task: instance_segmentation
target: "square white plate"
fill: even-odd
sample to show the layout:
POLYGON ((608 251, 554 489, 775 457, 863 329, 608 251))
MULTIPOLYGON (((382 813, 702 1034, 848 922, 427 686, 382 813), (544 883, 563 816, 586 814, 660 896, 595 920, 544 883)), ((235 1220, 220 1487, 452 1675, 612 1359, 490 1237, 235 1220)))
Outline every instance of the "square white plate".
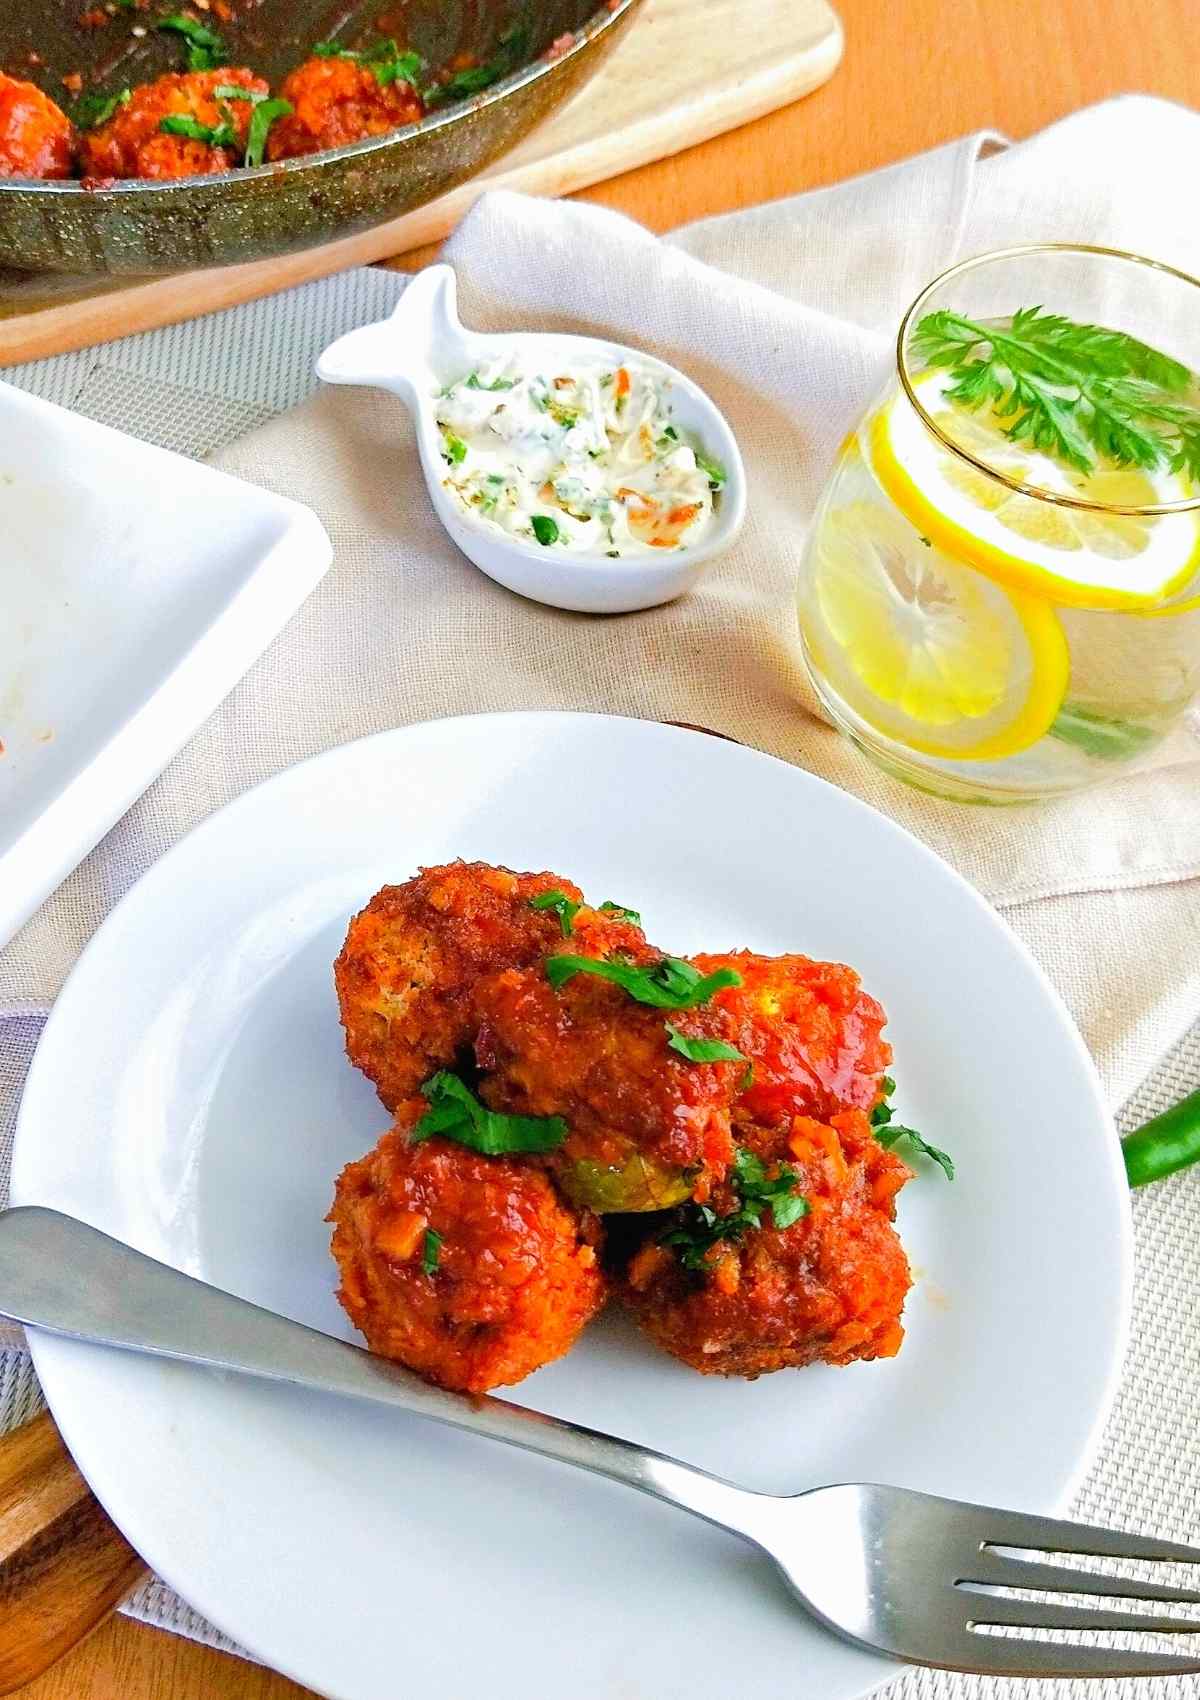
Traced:
POLYGON ((0 915, 0 948, 119 818, 240 679, 326 572, 333 556, 328 536, 311 510, 0 384, 0 915))

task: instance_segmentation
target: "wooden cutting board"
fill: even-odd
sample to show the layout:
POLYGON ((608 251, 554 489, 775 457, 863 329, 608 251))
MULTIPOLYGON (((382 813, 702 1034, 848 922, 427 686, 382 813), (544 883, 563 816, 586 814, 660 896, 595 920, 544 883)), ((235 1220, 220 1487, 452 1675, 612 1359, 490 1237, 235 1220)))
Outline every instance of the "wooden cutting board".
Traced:
POLYGON ((480 193, 499 186, 541 195, 560 196, 672 154, 789 103, 828 80, 842 56, 842 28, 826 0, 646 0, 639 15, 595 77, 560 110, 484 173, 438 200, 375 229, 298 255, 142 282, 82 280, 0 272, 0 366, 39 358, 202 315, 340 270, 402 254, 446 236, 480 193))

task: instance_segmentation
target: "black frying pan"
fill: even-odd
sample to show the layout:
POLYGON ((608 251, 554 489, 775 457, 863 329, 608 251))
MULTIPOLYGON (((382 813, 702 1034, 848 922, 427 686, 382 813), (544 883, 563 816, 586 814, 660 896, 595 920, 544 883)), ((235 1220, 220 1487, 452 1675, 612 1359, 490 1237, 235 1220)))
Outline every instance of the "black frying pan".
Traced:
MULTIPOLYGON (((486 63, 515 28, 524 39, 523 65, 485 91, 392 134, 315 156, 183 182, 124 182, 96 191, 74 183, 32 183, 0 178, 0 267, 82 274, 155 274, 262 258, 317 244, 379 224, 439 195, 475 173, 512 145, 592 73, 639 0, 487 0, 234 0, 236 18, 219 26, 233 64, 247 64, 275 85, 319 41, 333 37, 352 48, 390 34, 438 68, 463 51, 486 63), (569 34, 574 41, 547 59, 546 50, 569 34)), ((165 0, 153 0, 149 11, 123 11, 104 29, 84 30, 77 21, 92 0, 0 0, 0 69, 38 83, 70 110, 62 76, 82 72, 85 91, 104 95, 183 67, 179 37, 153 28, 131 32, 179 8, 165 0)))

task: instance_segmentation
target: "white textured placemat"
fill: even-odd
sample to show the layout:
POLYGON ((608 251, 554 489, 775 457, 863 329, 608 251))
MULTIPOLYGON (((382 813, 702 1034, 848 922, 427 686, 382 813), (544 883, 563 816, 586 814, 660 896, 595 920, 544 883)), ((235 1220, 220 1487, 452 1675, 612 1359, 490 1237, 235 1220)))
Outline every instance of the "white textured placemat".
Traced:
MULTIPOLYGON (((394 276, 362 270, 198 322, 6 373, 8 380, 144 437, 195 455, 213 452, 302 400, 313 387, 310 375, 315 352, 341 330, 385 313, 404 284, 394 276)), ((1139 1274, 1134 1325, 1125 1383, 1099 1458, 1079 1498, 1078 1511, 1092 1520, 1194 1538, 1200 1527, 1200 1327, 1194 1310, 1200 1290, 1200 1175, 1199 1171, 1162 1184, 1135 1198, 1139 1274)), ((781 243, 778 277, 763 277, 764 219, 788 216, 774 209, 735 221, 717 221, 681 235, 680 247, 789 295, 793 268, 781 243)), ((6 1020, 0 1012, 0 1189, 20 1085, 42 1021, 28 1000, 6 1020)), ((1131 1126, 1200 1084, 1200 1024, 1183 1039, 1126 1106, 1123 1121, 1131 1126)), ((1010 893, 1005 911, 1063 982, 1073 978, 1049 917, 1055 905, 1071 901, 1042 889, 1035 904, 1010 893)), ((149 1586, 129 1606, 133 1615, 219 1646, 229 1644, 159 1584, 149 1586)), ((39 1398, 26 1355, 14 1349, 0 1356, 0 1425, 7 1427, 33 1413, 39 1398)), ((923 1672, 902 1678, 890 1692, 907 1700, 1000 1692, 999 1684, 923 1672)), ((1114 906, 1116 940, 1077 939, 1082 958, 1114 961, 1137 949, 1136 918, 1114 906)), ((123 822, 96 855, 114 874, 110 903, 131 877, 125 848, 135 862, 141 842, 125 843, 123 822)), ((85 937, 94 923, 95 886, 77 906, 70 884, 54 901, 69 934, 85 937)), ((1200 1692, 1190 1679, 1155 1685, 1086 1685, 1089 1695, 1146 1693, 1174 1700, 1200 1692)), ((1117 1046, 1109 1059, 1109 1079, 1129 1089, 1150 1060, 1137 1046, 1117 1046)), ((946 250, 962 239, 964 207, 947 199, 945 207, 926 206, 926 220, 946 219, 946 250)), ((1081 1018, 1124 995, 1121 985, 1097 986, 1091 996, 1074 984, 1075 1007, 1081 1018)), ((982 147, 964 142, 942 178, 958 193, 982 147)), ((887 173, 873 179, 880 206, 879 243, 896 239, 886 217, 887 173)), ((897 268, 929 268, 925 254, 895 251, 897 268)), ((1003 1692, 1033 1696, 1048 1688, 1044 1683, 1007 1683, 1003 1692)), ((863 323, 872 324, 879 304, 867 301, 875 280, 864 279, 863 323)), ((834 264, 833 249, 806 255, 811 267, 834 264)), ((1172 1007, 1173 1035, 1186 1024, 1172 1007)), ((1136 124, 1138 108, 1125 108, 1124 118, 1136 124)))

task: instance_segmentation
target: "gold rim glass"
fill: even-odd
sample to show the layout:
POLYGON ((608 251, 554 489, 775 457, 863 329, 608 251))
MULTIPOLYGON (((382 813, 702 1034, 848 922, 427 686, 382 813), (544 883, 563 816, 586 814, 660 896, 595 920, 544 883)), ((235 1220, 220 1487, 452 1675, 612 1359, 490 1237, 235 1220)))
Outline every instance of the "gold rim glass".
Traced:
POLYGON ((1073 319, 1125 331, 1200 373, 1200 280, 1161 262, 1120 250, 1083 244, 1041 243, 996 250, 963 260, 940 274, 915 299, 903 317, 897 337, 896 360, 899 383, 923 425, 945 449, 987 477, 1030 498, 1065 507, 1139 517, 1173 514, 1200 508, 1200 494, 1170 503, 1127 505, 1100 502, 1023 482, 977 457, 947 434, 927 411, 918 396, 915 380, 921 370, 912 353, 912 334, 925 315, 944 306, 982 321, 1001 319, 1024 307, 1040 306, 1073 319))

